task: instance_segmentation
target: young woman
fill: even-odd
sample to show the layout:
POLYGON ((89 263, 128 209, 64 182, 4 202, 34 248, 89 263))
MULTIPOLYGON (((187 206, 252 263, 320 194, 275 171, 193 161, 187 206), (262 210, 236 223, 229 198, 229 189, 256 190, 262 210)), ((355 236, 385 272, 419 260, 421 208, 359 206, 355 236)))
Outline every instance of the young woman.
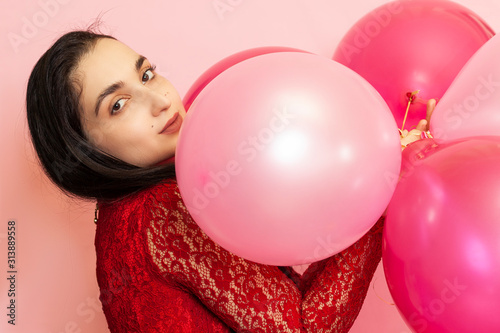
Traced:
MULTIPOLYGON (((62 36, 38 61, 30 76, 27 92, 27 116, 33 143, 42 165, 53 182, 67 193, 98 200, 100 210, 96 229, 97 276, 101 294, 100 298, 111 332, 347 332, 359 312, 372 277, 381 257, 381 221, 353 246, 332 257, 310 265, 302 276, 289 267, 273 267, 250 262, 227 252, 208 238, 193 221, 182 202, 175 180, 174 166, 169 160, 174 156, 176 144, 185 113, 180 97, 170 82, 156 73, 149 60, 112 37, 85 31, 75 31, 62 36)), ((418 139, 425 121, 416 132, 404 133, 406 143, 418 139)))

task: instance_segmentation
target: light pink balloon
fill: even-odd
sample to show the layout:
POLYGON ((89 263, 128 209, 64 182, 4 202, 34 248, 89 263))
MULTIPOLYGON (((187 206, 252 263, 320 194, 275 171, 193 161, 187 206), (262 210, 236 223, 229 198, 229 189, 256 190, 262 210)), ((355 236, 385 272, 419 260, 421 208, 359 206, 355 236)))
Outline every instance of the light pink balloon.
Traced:
POLYGON ((500 40, 499 36, 494 36, 477 52, 463 68, 437 105, 432 116, 431 124, 431 130, 434 136, 442 141, 452 140, 474 136, 489 135, 500 135, 500 68, 498 64, 500 57, 500 40))
POLYGON ((396 124, 386 104, 377 92, 357 74, 334 61, 312 54, 293 52, 281 52, 258 56, 236 64, 214 78, 197 97, 186 117, 179 139, 176 157, 177 178, 183 199, 196 222, 215 241, 228 250, 249 260, 271 265, 294 265, 316 261, 332 255, 348 247, 369 230, 386 208, 394 189, 386 178, 399 174, 401 154, 396 124))
POLYGON ((248 49, 230 55, 222 59, 210 67, 198 77, 198 78, 191 86, 183 98, 183 104, 188 111, 192 103, 209 82, 210 82, 218 75, 232 66, 242 61, 259 55, 280 52, 306 52, 299 49, 277 46, 268 46, 264 47, 260 47, 248 49))
POLYGON ((416 332, 436 333, 449 332, 457 333, 474 332, 500 332, 500 257, 500 137, 480 137, 439 145, 432 139, 425 140, 416 145, 410 145, 403 155, 403 173, 388 209, 384 235, 383 263, 388 285, 395 303, 408 324, 416 332))
POLYGON ((407 129, 415 127, 418 122, 426 117, 426 104, 428 99, 441 98, 453 80, 467 61, 495 32, 476 14, 465 7, 451 1, 443 0, 400 0, 387 3, 373 10, 358 21, 347 33, 338 46, 333 59, 349 67, 365 78, 378 90, 389 106, 399 127, 401 128, 409 99, 407 95, 419 90, 417 97, 411 104, 405 125, 407 129))

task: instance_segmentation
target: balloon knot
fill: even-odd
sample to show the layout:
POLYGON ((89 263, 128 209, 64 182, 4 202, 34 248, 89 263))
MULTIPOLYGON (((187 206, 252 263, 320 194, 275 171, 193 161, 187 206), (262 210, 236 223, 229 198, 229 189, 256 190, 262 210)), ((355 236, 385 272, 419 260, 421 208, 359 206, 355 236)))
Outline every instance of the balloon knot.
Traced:
POLYGON ((407 92, 406 96, 407 96, 409 104, 410 103, 414 103, 415 99, 416 99, 416 95, 421 91, 419 90, 418 90, 411 92, 407 92))

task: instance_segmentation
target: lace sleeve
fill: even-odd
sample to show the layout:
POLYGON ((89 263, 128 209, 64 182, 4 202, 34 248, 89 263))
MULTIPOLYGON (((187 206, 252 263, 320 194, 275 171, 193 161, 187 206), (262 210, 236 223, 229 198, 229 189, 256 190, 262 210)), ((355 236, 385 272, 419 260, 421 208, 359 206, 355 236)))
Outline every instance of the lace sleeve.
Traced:
POLYGON ((382 239, 383 217, 377 223, 366 235, 353 245, 339 254, 310 266, 302 278, 310 275, 312 279, 304 279, 301 288, 304 294, 302 306, 302 313, 304 325, 308 331, 320 333, 331 332, 348 332, 359 313, 368 290, 373 275, 380 261, 382 252, 382 239))
POLYGON ((257 264, 245 260, 234 255, 217 245, 202 232, 189 215, 177 190, 170 193, 160 193, 151 197, 148 206, 155 208, 149 212, 147 233, 149 252, 154 263, 163 277, 172 281, 196 296, 212 312, 237 332, 302 332, 302 326, 300 312, 301 295, 296 285, 276 267, 257 264))

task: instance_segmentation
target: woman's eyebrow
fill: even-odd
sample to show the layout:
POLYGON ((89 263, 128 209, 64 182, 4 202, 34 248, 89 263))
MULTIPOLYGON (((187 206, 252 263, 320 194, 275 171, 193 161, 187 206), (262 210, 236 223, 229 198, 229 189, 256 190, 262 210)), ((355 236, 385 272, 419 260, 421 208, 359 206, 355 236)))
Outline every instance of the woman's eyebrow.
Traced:
POLYGON ((123 81, 120 81, 109 86, 98 96, 95 109, 96 118, 98 115, 98 113, 102 102, 108 95, 112 94, 124 86, 124 85, 123 81))
POLYGON ((146 59, 146 57, 145 57, 141 55, 140 55, 136 62, 135 66, 136 70, 136 71, 140 71, 140 68, 141 70, 143 64, 146 59))
MULTIPOLYGON (((123 81, 119 81, 119 82, 113 84, 109 86, 98 96, 95 108, 95 112, 97 118, 98 114, 98 113, 103 100, 109 95, 112 94, 124 86, 124 82, 123 81)), ((140 55, 135 64, 135 68, 137 72, 139 72, 143 65, 146 59, 147 58, 141 55, 140 55)))

